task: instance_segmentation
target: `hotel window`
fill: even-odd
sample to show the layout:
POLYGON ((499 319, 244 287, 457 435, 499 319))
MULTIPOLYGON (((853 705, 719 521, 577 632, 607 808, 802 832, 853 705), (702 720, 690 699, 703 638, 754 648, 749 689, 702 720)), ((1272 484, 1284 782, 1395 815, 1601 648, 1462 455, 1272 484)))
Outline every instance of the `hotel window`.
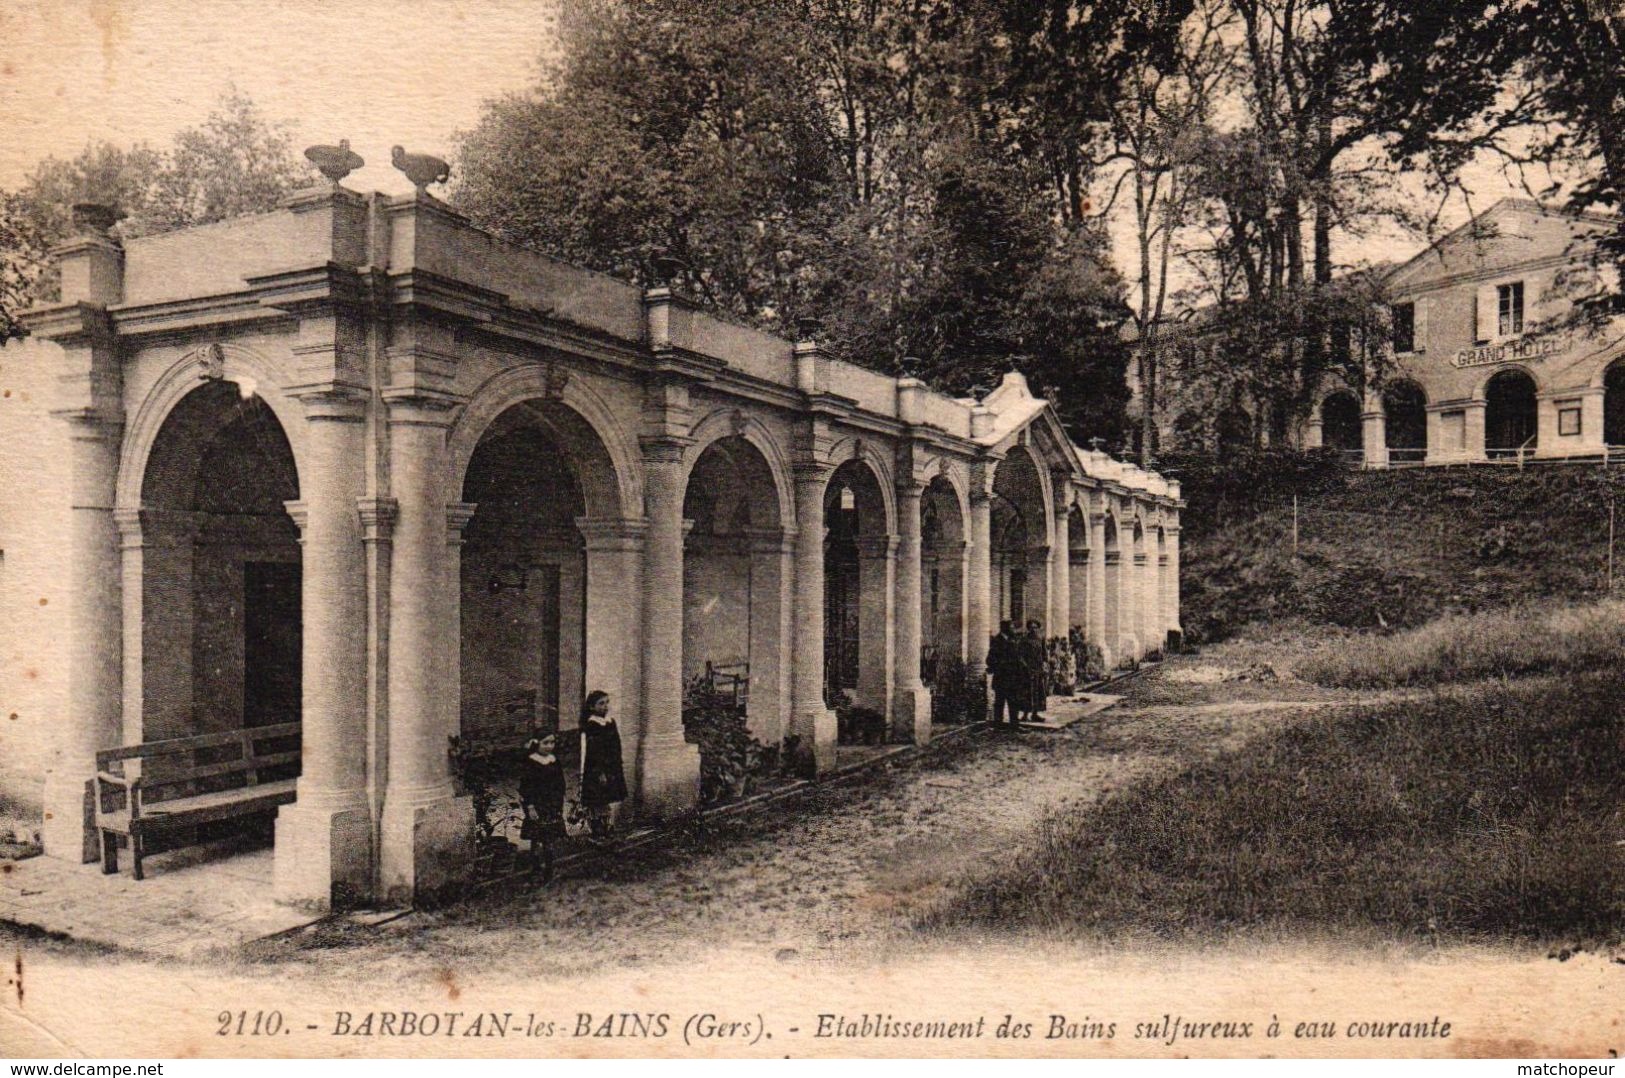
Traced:
POLYGON ((1396 353, 1407 353, 1415 351, 1416 337, 1416 307, 1414 303, 1400 303, 1392 306, 1392 338, 1393 348, 1396 353))
POLYGON ((1498 335, 1504 338, 1518 335, 1523 332, 1524 320, 1524 286, 1522 280, 1497 286, 1498 314, 1498 335))

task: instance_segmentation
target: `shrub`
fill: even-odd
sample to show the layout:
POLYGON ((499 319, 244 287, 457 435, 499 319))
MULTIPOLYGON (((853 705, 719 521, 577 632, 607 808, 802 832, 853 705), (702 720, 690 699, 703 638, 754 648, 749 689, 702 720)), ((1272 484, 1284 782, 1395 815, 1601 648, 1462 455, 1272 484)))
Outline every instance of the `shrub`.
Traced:
POLYGON ((985 711, 985 678, 974 674, 968 664, 957 658, 945 658, 938 661, 932 685, 932 722, 948 724, 979 721, 985 711))

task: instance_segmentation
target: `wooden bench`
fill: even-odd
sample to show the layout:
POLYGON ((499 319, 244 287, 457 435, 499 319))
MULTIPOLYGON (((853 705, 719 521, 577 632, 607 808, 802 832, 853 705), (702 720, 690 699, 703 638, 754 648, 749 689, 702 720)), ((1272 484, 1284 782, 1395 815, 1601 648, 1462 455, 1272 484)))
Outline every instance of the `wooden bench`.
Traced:
POLYGON ((716 662, 707 661, 705 677, 710 692, 715 696, 726 696, 730 698, 734 707, 743 711, 748 705, 750 684, 750 664, 743 658, 731 658, 716 662))
POLYGON ((136 881, 143 879, 143 863, 149 837, 171 837, 201 824, 270 812, 295 800, 295 777, 300 759, 300 723, 294 722, 198 735, 106 750, 96 754, 95 806, 104 874, 117 873, 118 835, 127 837, 136 881))

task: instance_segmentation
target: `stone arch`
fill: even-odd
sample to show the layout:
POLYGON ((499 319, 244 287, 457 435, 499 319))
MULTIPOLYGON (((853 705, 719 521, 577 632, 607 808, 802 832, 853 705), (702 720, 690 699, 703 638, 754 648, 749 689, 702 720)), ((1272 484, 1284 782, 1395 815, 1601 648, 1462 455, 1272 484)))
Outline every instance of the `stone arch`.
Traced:
POLYGON ((837 472, 845 465, 852 462, 862 463, 873 475, 879 488, 879 507, 883 509, 886 535, 895 535, 897 531, 895 485, 895 469, 892 461, 883 454, 871 440, 854 437, 840 439, 831 449, 827 461, 837 472))
POLYGON ((970 518, 963 490, 955 482, 951 471, 937 466, 931 472, 921 497, 921 576, 922 676, 927 684, 939 689, 938 678, 966 656, 965 572, 970 518))
POLYGON ((733 408, 718 408, 708 414, 694 426, 691 436, 694 442, 685 450, 683 482, 686 486, 696 464, 707 449, 720 440, 727 438, 737 438, 753 447, 766 465, 773 484, 777 508, 777 520, 786 528, 794 519, 793 487, 786 459, 770 429, 758 419, 733 408))
POLYGON ((1488 456, 1513 455, 1535 448, 1538 444, 1538 400, 1539 384, 1532 372, 1520 365, 1507 365, 1499 368, 1483 381, 1478 394, 1485 402, 1485 451, 1488 456))
POLYGON ((1625 445, 1625 355, 1609 363, 1598 375, 1603 391, 1603 438, 1606 446, 1625 445))
POLYGON ((212 378, 190 384, 141 448, 145 463, 117 517, 127 539, 139 540, 125 561, 126 611, 140 614, 124 623, 138 635, 126 639, 126 733, 147 741, 298 721, 302 711, 302 554, 294 512, 299 511, 299 476, 291 442, 268 402, 241 382, 212 378))
POLYGON ((117 507, 131 509, 139 507, 150 456, 168 417, 192 391, 215 380, 230 383, 262 401, 271 410, 288 441, 297 474, 305 475, 303 406, 282 391, 277 370, 266 356, 254 349, 234 342, 220 342, 185 352, 162 373, 144 397, 124 435, 115 498, 117 507))
MULTIPOLYGON (((683 602, 682 671, 685 684, 703 684, 713 706, 727 706, 743 712, 752 734, 767 744, 781 740, 789 726, 789 666, 784 660, 788 632, 790 564, 784 529, 785 515, 769 460, 756 443, 742 434, 728 432, 708 440, 694 458, 685 482, 683 514, 687 525, 684 547, 682 587, 683 602)), ((712 799, 723 791, 703 786, 702 799, 712 799)))
POLYGON ((1337 450, 1348 456, 1357 456, 1363 452, 1363 432, 1360 401, 1352 390, 1340 387, 1328 393, 1321 401, 1318 408, 1322 429, 1322 446, 1337 450))
MULTIPOLYGON (((895 493, 890 484, 890 471, 866 448, 849 441, 846 454, 827 480, 824 494, 825 640, 825 695, 833 707, 843 695, 857 705, 889 718, 892 687, 892 625, 894 609, 894 562, 896 542, 895 493)), ((862 733, 849 728, 838 735, 848 740, 862 733)))
POLYGON ((1052 488, 1048 471, 1030 447, 1017 443, 994 468, 990 562, 992 599, 997 620, 1048 622, 1050 613, 1050 566, 1049 549, 1054 536, 1052 488))
POLYGON ((1385 442, 1390 462, 1399 463, 1425 460, 1427 452, 1427 395, 1422 386, 1413 379, 1403 378, 1391 382, 1382 389, 1381 399, 1385 420, 1385 442))
POLYGON ((560 444, 594 466, 584 469, 581 478, 589 515, 598 519, 640 519, 643 515, 642 471, 637 440, 625 431, 601 396, 579 377, 560 378, 558 368, 539 363, 509 368, 495 375, 477 388, 456 418, 448 434, 452 489, 462 489, 473 453, 490 428, 515 407, 526 406, 560 444))

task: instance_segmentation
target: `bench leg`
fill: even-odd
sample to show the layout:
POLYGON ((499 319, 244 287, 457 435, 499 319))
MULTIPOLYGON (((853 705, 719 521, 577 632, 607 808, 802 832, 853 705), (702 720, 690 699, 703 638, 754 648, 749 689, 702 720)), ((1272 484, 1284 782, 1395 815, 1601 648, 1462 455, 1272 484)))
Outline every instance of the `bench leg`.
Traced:
POLYGON ((118 858, 117 854, 118 844, 117 833, 106 829, 100 831, 103 874, 116 874, 118 870, 118 858))
POLYGON ((139 832, 132 829, 130 837, 130 846, 132 858, 133 878, 137 881, 144 880, 143 869, 143 857, 144 853, 142 837, 139 832))

